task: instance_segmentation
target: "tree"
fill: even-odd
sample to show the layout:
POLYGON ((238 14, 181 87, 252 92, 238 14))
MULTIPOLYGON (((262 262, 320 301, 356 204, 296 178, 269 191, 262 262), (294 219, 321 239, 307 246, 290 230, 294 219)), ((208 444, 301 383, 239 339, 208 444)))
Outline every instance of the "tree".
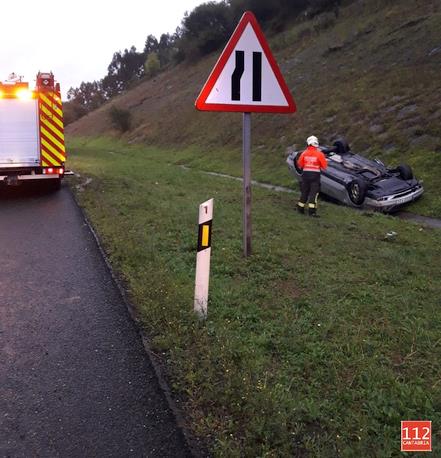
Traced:
POLYGON ((158 46, 158 56, 161 68, 165 66, 171 62, 173 58, 174 53, 176 52, 175 45, 175 36, 171 35, 167 33, 168 34, 162 34, 159 41, 158 46))
POLYGON ((145 63, 145 73, 148 77, 152 77, 156 76, 160 69, 160 61, 158 57, 157 53, 153 52, 149 54, 145 63))
POLYGON ((266 0, 228 0, 228 5, 230 6, 234 22, 236 23, 242 15, 244 11, 251 10, 255 15, 261 25, 266 28, 269 27, 274 28, 277 30, 283 29, 286 24, 293 18, 297 17, 310 5, 313 0, 274 0, 270 2, 266 0))
POLYGON ((97 81, 91 82, 82 82, 79 88, 70 88, 67 94, 68 101, 74 101, 81 106, 88 112, 93 110, 97 108, 103 104, 106 99, 104 95, 102 90, 101 83, 97 81))
POLYGON ((111 75, 107 74, 101 81, 101 83, 103 94, 106 100, 108 100, 115 96, 115 95, 119 94, 120 91, 117 78, 115 75, 111 75))
POLYGON ((147 38, 145 44, 144 49, 144 53, 146 56, 151 53, 153 52, 157 52, 158 51, 158 47, 159 45, 157 40, 156 37, 150 34, 147 38))
POLYGON ((108 67, 108 76, 112 78, 109 80, 112 84, 114 90, 119 93, 126 89, 134 80, 138 79, 143 75, 144 69, 144 63, 145 57, 143 53, 138 53, 133 45, 130 50, 125 49, 123 54, 121 51, 114 53, 112 60, 108 67))
MULTIPOLYGON (((176 52, 175 43, 175 35, 171 35, 167 33, 168 34, 162 34, 159 41, 152 35, 148 35, 145 43, 144 50, 144 55, 146 62, 149 57, 150 54, 155 53, 159 59, 160 67, 163 68, 172 61, 173 57, 176 52)), ((146 67, 146 63, 144 65, 144 70, 146 67)))
POLYGON ((213 2, 209 2, 197 6, 190 14, 186 13, 182 22, 182 34, 180 38, 180 45, 186 50, 185 54, 190 56, 196 54, 205 55, 219 48, 220 45, 225 44, 232 30, 233 26, 229 5, 223 2, 217 3, 213 2))

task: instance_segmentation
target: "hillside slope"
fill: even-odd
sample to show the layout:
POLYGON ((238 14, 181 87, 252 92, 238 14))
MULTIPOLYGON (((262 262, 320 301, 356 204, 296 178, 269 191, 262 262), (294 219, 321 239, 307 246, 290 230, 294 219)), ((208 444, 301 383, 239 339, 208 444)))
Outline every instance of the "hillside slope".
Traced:
MULTIPOLYGON (((337 135, 345 135, 356 149, 364 152, 381 147, 387 151, 406 148, 441 151, 441 24, 441 2, 434 0, 360 1, 342 9, 338 18, 330 13, 295 25, 290 29, 269 39, 271 47, 297 103, 298 109, 296 115, 253 115, 253 145, 260 151, 279 151, 294 143, 303 144, 305 138, 313 132, 324 142, 332 141, 337 135)), ((170 146, 196 145, 211 149, 236 147, 241 141, 241 118, 239 114, 200 113, 194 107, 194 101, 221 51, 195 64, 183 64, 159 75, 155 79, 142 81, 138 86, 67 127, 68 134, 74 136, 119 135, 112 127, 107 113, 110 103, 130 110, 133 117, 132 129, 122 137, 127 141, 170 146)))

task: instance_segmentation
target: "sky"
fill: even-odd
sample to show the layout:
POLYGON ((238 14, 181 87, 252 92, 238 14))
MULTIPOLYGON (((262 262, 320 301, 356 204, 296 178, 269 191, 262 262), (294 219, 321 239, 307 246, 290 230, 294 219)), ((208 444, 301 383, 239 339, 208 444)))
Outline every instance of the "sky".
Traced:
POLYGON ((20 75, 34 87, 35 77, 38 71, 52 71, 60 84, 64 100, 69 87, 79 87, 82 81, 92 81, 100 79, 105 76, 114 52, 135 46, 142 52, 147 35, 152 34, 158 38, 163 33, 174 33, 186 11, 190 12, 204 0, 117 0, 98 1, 90 0, 53 0, 37 1, 23 0, 14 2, 10 1, 2 2, 1 9, 2 23, 0 29, 0 81, 4 81, 12 71, 20 75))

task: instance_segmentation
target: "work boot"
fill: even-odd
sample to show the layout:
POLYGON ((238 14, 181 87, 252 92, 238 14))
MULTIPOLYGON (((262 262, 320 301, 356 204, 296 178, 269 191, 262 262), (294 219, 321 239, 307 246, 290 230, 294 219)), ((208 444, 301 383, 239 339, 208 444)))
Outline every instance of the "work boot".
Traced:
POLYGON ((305 214, 305 209, 303 204, 302 206, 299 202, 297 205, 297 211, 301 214, 305 214))
POLYGON ((317 214, 317 209, 312 207, 309 207, 308 212, 309 216, 317 218, 321 217, 317 214))

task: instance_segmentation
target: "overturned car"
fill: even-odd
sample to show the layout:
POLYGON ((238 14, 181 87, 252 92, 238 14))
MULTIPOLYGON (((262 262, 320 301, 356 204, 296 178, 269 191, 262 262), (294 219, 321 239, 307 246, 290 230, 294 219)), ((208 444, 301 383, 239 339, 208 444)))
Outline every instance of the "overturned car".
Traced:
MULTIPOLYGON (((398 209, 402 206, 420 197, 424 190, 421 182, 414 177, 410 166, 403 164, 391 169, 378 159, 370 160, 352 152, 344 139, 338 139, 331 148, 322 146, 320 148, 327 158, 328 167, 321 175, 321 193, 336 200, 353 207, 366 207, 389 213, 398 209)), ((289 168, 296 177, 301 180, 302 171, 298 166, 297 161, 302 151, 293 151, 288 155, 287 162, 289 168)))

